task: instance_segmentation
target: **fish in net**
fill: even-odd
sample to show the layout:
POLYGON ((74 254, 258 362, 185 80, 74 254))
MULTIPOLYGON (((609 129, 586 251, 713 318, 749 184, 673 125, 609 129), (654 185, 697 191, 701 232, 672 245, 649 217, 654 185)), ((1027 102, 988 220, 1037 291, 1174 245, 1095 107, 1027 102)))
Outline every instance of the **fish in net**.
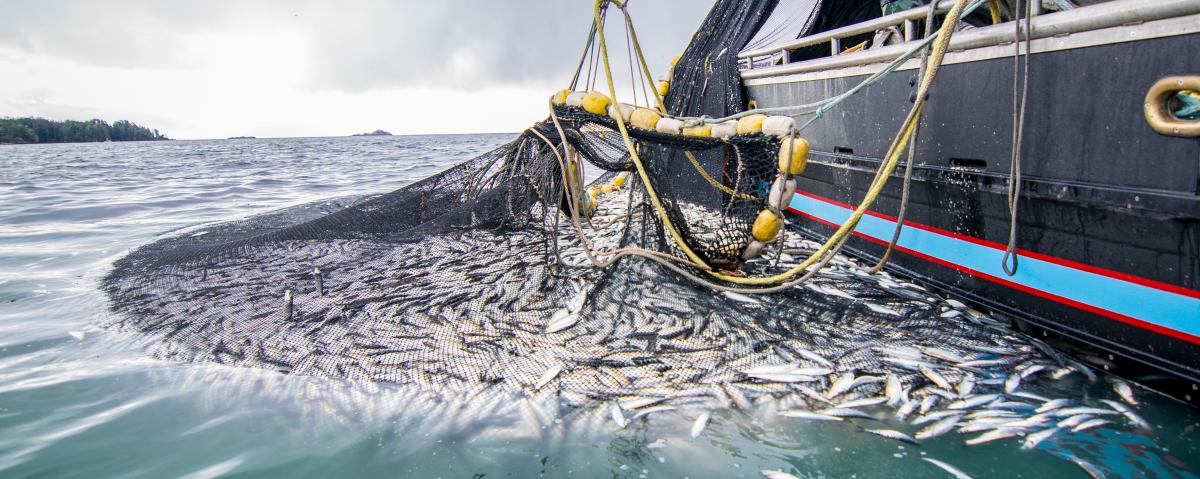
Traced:
MULTIPOLYGON (((102 282, 118 327, 148 337, 158 357, 272 369, 280 372, 417 386, 468 396, 485 388, 549 399, 566 408, 611 403, 619 412, 661 408, 769 407, 793 416, 836 421, 851 417, 917 417, 907 433, 923 439, 954 430, 983 433, 971 440, 984 442, 1040 431, 1096 427, 1123 420, 1142 428, 1144 421, 1121 403, 1101 404, 1058 399, 1028 389, 1028 384, 1094 377, 1088 368, 994 318, 883 272, 872 275, 845 256, 835 256, 808 281, 769 295, 747 295, 691 280, 710 272, 671 260, 685 254, 671 227, 699 259, 730 274, 760 277, 790 270, 821 245, 790 226, 760 256, 748 259, 743 252, 755 239, 751 232, 777 169, 781 140, 758 132, 723 138, 687 136, 622 126, 615 117, 563 102, 551 106, 551 115, 506 145, 389 193, 304 205, 209 227, 204 235, 183 234, 143 246, 117 262, 102 282), (584 164, 605 172, 585 190, 581 182, 584 164), (636 165, 623 129, 644 165, 636 165)), ((741 48, 763 19, 756 11, 772 2, 718 1, 676 68, 666 101, 673 111, 727 115, 743 108, 734 55, 715 55, 741 48)), ((623 427, 625 412, 616 413, 613 420, 623 427)))

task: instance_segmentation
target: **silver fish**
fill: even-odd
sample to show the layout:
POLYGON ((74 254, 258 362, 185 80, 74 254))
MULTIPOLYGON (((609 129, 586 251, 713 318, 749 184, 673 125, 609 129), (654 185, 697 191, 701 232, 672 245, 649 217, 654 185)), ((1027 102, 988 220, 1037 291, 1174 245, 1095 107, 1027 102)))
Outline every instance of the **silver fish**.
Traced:
POLYGON ((1072 403, 1072 401, 1068 399, 1055 399, 1050 401, 1046 402, 1036 409, 1035 412, 1040 413, 1062 408, 1072 403))
POLYGON ((1058 427, 1053 427, 1028 435, 1023 442, 1022 449, 1031 449, 1035 447, 1040 443, 1054 434, 1061 428, 1058 427))
POLYGON ((871 398, 865 398, 848 401, 835 405, 839 408, 856 408, 876 405, 886 402, 886 397, 873 397, 871 398))
POLYGON ((922 400, 920 404, 919 410, 921 414, 925 414, 935 406, 940 399, 940 396, 934 395, 929 395, 922 400))
POLYGON ((782 471, 776 470, 762 470, 761 473, 766 479, 799 479, 798 477, 788 473, 782 471))
POLYGON ((976 445, 1007 438, 1015 436, 1019 431, 1011 429, 996 429, 970 439, 964 442, 968 445, 976 445))
POLYGON ((1093 479, 1103 479, 1106 477, 1101 471, 1091 464, 1081 459, 1071 456, 1069 459, 1088 474, 1093 479))
POLYGON ((850 389, 855 379, 853 372, 848 371, 837 377, 825 394, 827 398, 831 399, 841 394, 850 389))
POLYGON ((938 359, 954 363, 961 363, 967 361, 962 356, 942 348, 930 347, 926 347, 921 350, 925 355, 938 359))
POLYGON ((913 425, 919 425, 935 421, 952 416, 960 416, 964 413, 961 411, 956 411, 944 410, 929 413, 915 419, 910 423, 913 425))
POLYGON ((864 429, 864 431, 884 437, 914 444, 917 444, 917 440, 901 432, 888 429, 864 429))
POLYGON ((707 425, 711 415, 707 412, 703 412, 697 417, 692 426, 690 433, 692 438, 696 438, 700 436, 707 425))
POLYGON ((643 416, 655 413, 677 410, 678 408, 674 406, 653 406, 644 409, 640 409, 634 416, 635 419, 643 416))
POLYGON ((1010 394, 1016 391, 1020 384, 1022 376, 1018 373, 1014 373, 1009 375, 1004 384, 1004 388, 1005 392, 1010 394))
POLYGON ((843 421, 842 417, 835 416, 814 412, 802 410, 786 410, 779 412, 779 415, 794 418, 814 420, 820 420, 843 421))
POLYGON ((1018 391, 1011 394, 1014 396, 1019 397, 1036 401, 1043 403, 1049 402, 1050 399, 1036 394, 1024 391, 1018 391))
POLYGON ((611 416, 614 422, 620 429, 624 429, 628 425, 628 421, 625 417, 623 412, 620 406, 615 401, 610 408, 611 416))
POLYGON ((805 358, 818 363, 823 366, 831 368, 834 366, 832 362, 829 361, 823 357, 811 351, 806 350, 802 348, 790 348, 795 352, 799 354, 805 358))
POLYGON ((959 396, 964 398, 970 395, 976 384, 974 375, 970 373, 965 374, 956 387, 956 391, 959 396))
POLYGON ((949 464, 932 458, 923 458, 921 459, 933 464, 951 474, 956 479, 972 479, 971 476, 949 464))
POLYGON ((668 398, 662 397, 637 397, 618 400, 618 404, 625 410, 630 410, 639 409, 665 401, 668 398))
POLYGON ((885 395, 887 399, 887 404, 892 405, 896 404, 902 399, 901 395, 902 393, 902 385, 898 378, 893 374, 889 373, 885 383, 885 395))
POLYGON ((578 322, 579 318, 578 313, 573 313, 567 309, 563 308, 556 311, 552 316, 544 331, 547 333, 554 333, 562 331, 573 326, 578 322))
POLYGON ((722 293, 727 297, 736 301, 749 304, 761 304, 760 300, 751 297, 746 295, 729 291, 726 291, 722 293))
POLYGON ((897 410, 895 414, 896 419, 900 420, 904 420, 908 416, 912 414, 921 403, 917 401, 907 401, 899 408, 897 410))
POLYGON ((1080 414, 1073 416, 1069 417, 1060 421, 1056 425, 1059 427, 1072 428, 1095 417, 1090 415, 1084 414, 1080 414))
POLYGON ((1102 426, 1110 423, 1107 420, 1098 418, 1088 420, 1077 425, 1072 428, 1072 432, 1081 432, 1097 427, 1102 426))
POLYGON ((554 365, 545 372, 538 380, 533 390, 539 390, 559 375, 562 369, 561 365, 554 365))
POLYGON ((1128 383, 1116 379, 1112 384, 1113 390, 1120 396, 1122 400, 1131 405, 1138 405, 1138 402, 1134 396, 1133 390, 1128 383))
POLYGON ((1020 371, 1021 378, 1026 378, 1043 370, 1046 369, 1046 366, 1039 364, 1024 369, 1020 371))
POLYGON ((919 440, 926 439, 938 436, 950 431, 960 420, 960 416, 949 416, 933 423, 917 432, 914 437, 919 440))
POLYGON ((878 313, 886 315, 897 316, 901 316, 901 313, 889 308, 869 302, 866 302, 865 305, 871 310, 878 313))
POLYGON ((856 409, 842 408, 833 407, 824 409, 818 412, 822 414, 840 417, 856 417, 866 419, 875 419, 875 417, 856 409))
POLYGON ((980 406, 991 402, 995 400, 999 397, 997 394, 984 394, 982 395, 978 395, 952 402, 946 407, 949 409, 968 409, 980 406))
POLYGON ((1122 414, 1131 422, 1143 429, 1151 429, 1151 425, 1127 406, 1119 402, 1105 399, 1100 400, 1122 414))
POLYGON ((1061 409, 1054 411, 1054 415, 1060 417, 1064 417, 1082 414, 1095 415, 1112 415, 1119 414, 1119 412, 1113 410, 1089 407, 1073 407, 1069 408, 1061 409))
POLYGON ((947 380, 940 374, 929 368, 923 366, 918 370, 927 378, 935 384, 940 387, 947 390, 953 389, 953 387, 948 380, 947 380))

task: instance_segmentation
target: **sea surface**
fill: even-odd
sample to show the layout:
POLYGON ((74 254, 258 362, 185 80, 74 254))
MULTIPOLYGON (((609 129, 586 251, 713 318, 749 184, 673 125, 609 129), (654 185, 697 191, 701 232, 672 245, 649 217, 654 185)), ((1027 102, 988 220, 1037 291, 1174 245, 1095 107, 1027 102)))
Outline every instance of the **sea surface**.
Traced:
MULTIPOLYGON (((666 415, 618 430, 603 419, 549 417, 535 409, 517 407, 509 418, 444 407, 394 386, 288 375, 263 370, 167 361, 151 357, 135 336, 103 327, 113 322, 98 283, 115 260, 135 248, 184 229, 323 199, 391 191, 507 142, 513 134, 269 139, 0 146, 0 477, 149 477, 304 477, 523 478, 762 477, 761 470, 785 470, 799 477, 950 477, 922 458, 940 459, 975 477, 1089 477, 1073 460, 1087 461, 1108 477, 1193 477, 1200 464, 1200 412, 1135 386, 1139 414, 1154 426, 1148 432, 1119 427, 1060 434, 1026 451, 1017 439, 967 447, 961 435, 951 434, 913 445, 864 433, 853 423, 792 421, 746 412, 716 411, 702 435, 690 437, 691 418, 666 415)), ((1053 392, 1080 398, 1113 394, 1104 380, 1053 392)))

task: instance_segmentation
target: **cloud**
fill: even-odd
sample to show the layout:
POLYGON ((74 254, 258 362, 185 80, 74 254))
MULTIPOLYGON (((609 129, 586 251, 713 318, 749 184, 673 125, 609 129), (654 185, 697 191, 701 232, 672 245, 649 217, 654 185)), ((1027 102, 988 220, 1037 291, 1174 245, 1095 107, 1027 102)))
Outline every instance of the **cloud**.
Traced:
MULTIPOLYGON (((591 20, 591 0, 456 0, 435 1, 206 0, 0 0, 0 111, 0 115, 37 115, 60 119, 127 119, 160 129, 177 138, 199 137, 342 134, 379 128, 401 133, 429 133, 453 131, 517 131, 545 116, 545 97, 566 85, 579 60, 591 20)), ((661 74, 672 56, 683 50, 713 0, 634 0, 630 8, 654 75, 661 74)), ((617 82, 624 99, 629 85, 623 25, 613 10, 608 33, 617 82)))
MULTIPOLYGON (((311 87, 352 92, 380 88, 412 86, 436 86, 470 89, 526 83, 545 85, 563 83, 571 74, 581 52, 592 13, 590 1, 479 0, 417 1, 361 0, 332 2, 316 0, 282 1, 251 0, 240 1, 122 0, 0 0, 6 13, 0 16, 0 47, 106 67, 147 68, 183 68, 207 61, 207 45, 193 41, 198 37, 228 35, 252 37, 266 31, 294 31, 295 44, 280 47, 306 53, 305 79, 311 87)), ((661 68, 669 58, 682 49, 712 2, 689 0, 646 0, 630 4, 644 49, 654 65, 661 68)), ((624 46, 623 29, 616 21, 608 28, 615 48, 624 46)))

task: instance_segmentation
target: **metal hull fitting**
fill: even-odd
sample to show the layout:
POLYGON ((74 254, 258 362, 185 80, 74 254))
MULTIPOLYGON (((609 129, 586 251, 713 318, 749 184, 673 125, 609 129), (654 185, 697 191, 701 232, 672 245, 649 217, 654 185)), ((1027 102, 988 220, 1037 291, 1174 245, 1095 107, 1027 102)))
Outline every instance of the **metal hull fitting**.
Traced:
MULTIPOLYGON (((889 265, 931 285, 1017 319, 1039 335, 1050 333, 1084 350, 1082 358, 1193 403, 1200 402, 1200 204, 1200 139, 1159 135, 1148 126, 1141 110, 1147 89, 1164 76, 1200 73, 1200 15, 1189 15, 1034 40, 1032 48, 1019 223, 1019 267, 1015 276, 1006 275, 1000 267, 1010 224, 1006 197, 1012 126, 1012 58, 1000 55, 999 46, 980 46, 951 53, 932 90, 919 132, 906 226, 889 265)), ((824 236, 843 222, 861 199, 909 103, 914 70, 907 67, 832 110, 802 133, 812 144, 812 158, 790 208, 799 227, 824 236)), ((844 92, 880 66, 852 65, 816 71, 801 64, 743 71, 748 95, 761 108, 809 103, 844 92)), ((901 167, 864 220, 846 249, 867 258, 877 259, 891 238, 901 200, 901 167)), ((805 63, 833 63, 835 57, 805 63)))

